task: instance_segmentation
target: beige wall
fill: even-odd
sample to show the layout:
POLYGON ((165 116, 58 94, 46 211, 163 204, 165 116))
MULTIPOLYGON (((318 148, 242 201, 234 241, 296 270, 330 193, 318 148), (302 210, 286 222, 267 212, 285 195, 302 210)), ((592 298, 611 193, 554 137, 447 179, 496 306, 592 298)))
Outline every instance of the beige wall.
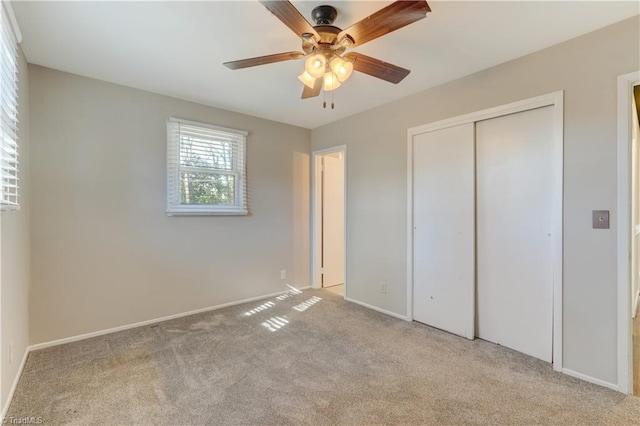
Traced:
POLYGON ((560 90, 565 90, 564 231, 564 367, 613 384, 617 383, 616 346, 616 223, 607 231, 591 229, 591 209, 608 209, 616 218, 616 76, 640 69, 639 17, 635 17, 597 31, 518 59, 357 115, 312 131, 312 150, 342 144, 348 144, 347 283, 350 297, 399 314, 406 314, 406 145, 408 128, 560 90), (388 282, 388 294, 380 294, 380 281, 388 282))
POLYGON ((309 130, 192 103, 36 66, 29 65, 32 159, 32 246, 31 343, 38 343, 286 290, 285 283, 297 286, 309 286, 309 130), (167 217, 165 213, 166 120, 171 116, 249 131, 247 153, 249 216, 167 217), (288 270, 287 280, 280 280, 280 269, 288 270))
POLYGON ((28 106, 29 90, 26 59, 19 48, 18 74, 19 72, 18 94, 19 98, 18 121, 19 158, 20 212, 4 212, 0 214, 0 271, 1 331, 1 369, 0 410, 4 407, 10 389, 15 379, 29 342, 29 317, 28 301, 30 273, 29 256, 30 249, 29 232, 29 131, 29 110, 28 106), (9 363, 9 346, 13 342, 13 360, 9 363))

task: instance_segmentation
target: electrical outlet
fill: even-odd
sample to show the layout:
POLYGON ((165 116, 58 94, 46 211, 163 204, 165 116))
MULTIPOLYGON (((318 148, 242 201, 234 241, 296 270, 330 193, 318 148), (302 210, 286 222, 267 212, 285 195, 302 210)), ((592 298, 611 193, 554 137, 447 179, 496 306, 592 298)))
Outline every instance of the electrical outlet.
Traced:
POLYGON ((281 279, 286 279, 287 271, 285 270, 281 270, 280 275, 281 279))
POLYGON ((9 363, 11 363, 13 358, 13 342, 10 342, 9 349, 9 363))
POLYGON ((386 282, 382 282, 381 285, 381 293, 383 294, 387 294, 387 286, 386 282))

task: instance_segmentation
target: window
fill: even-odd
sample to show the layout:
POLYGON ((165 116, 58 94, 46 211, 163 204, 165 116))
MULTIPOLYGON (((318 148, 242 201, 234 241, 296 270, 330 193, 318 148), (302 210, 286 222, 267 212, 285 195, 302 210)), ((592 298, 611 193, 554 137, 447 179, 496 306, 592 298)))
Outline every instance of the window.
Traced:
POLYGON ((16 27, 8 3, 2 0, 0 7, 1 12, 0 43, 0 163, 1 182, 0 187, 0 211, 15 210, 19 209, 18 190, 18 155, 17 120, 17 38, 14 32, 16 27))
POLYGON ((167 125, 167 215, 247 215, 245 158, 246 144, 246 132, 178 119, 170 118, 167 125))

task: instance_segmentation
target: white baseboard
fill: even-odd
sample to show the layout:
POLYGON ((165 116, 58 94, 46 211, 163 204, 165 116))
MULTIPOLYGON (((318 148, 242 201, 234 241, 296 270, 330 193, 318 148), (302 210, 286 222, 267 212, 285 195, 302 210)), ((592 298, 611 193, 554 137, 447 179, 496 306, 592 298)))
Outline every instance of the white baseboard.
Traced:
POLYGON ((633 313, 632 318, 636 318, 638 311, 638 304, 640 297, 640 289, 636 294, 632 296, 633 298, 633 313))
POLYGON ((592 377, 581 373, 579 373, 569 369, 563 368, 562 373, 566 374, 575 378, 581 379, 581 380, 605 387, 616 391, 620 391, 618 385, 614 384, 598 379, 592 377))
MULTIPOLYGON (((153 319, 111 328, 93 332, 36 344, 29 346, 29 351, 37 350, 73 342, 130 329, 184 317, 205 312, 222 309, 223 308, 264 299, 280 295, 286 293, 291 290, 286 290, 278 292, 227 303, 203 308, 171 315, 153 319)), ((305 290, 311 288, 308 286, 297 288, 297 290, 305 290)))
POLYGON ((4 420, 12 400, 18 384, 19 380, 21 376, 26 363, 27 358, 30 351, 30 349, 28 346, 25 350, 21 363, 18 369, 12 385, 10 389, 0 413, 0 425, 4 424, 4 420))
POLYGON ((412 321, 407 316, 395 313, 366 303, 349 298, 345 297, 345 301, 351 302, 362 306, 382 313, 393 317, 407 321, 412 321))

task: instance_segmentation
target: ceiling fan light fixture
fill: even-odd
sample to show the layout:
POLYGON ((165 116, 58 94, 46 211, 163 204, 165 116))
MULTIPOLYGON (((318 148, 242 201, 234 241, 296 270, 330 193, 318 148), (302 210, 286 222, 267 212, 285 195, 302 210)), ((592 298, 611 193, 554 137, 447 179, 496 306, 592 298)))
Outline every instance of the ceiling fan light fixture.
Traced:
POLYGON ((350 36, 350 35, 346 34, 338 41, 338 45, 346 49, 352 48, 355 43, 354 39, 350 36))
POLYGON ((312 76, 306 71, 303 72, 303 73, 298 76, 298 79, 309 88, 313 89, 315 84, 316 79, 312 76))
POLYGON ((330 63, 330 67, 337 78, 339 82, 343 82, 347 80, 351 75, 353 71, 353 63, 345 60, 339 56, 335 56, 330 63))
POLYGON ((340 87, 341 83, 333 72, 328 72, 324 74, 323 78, 324 82, 323 83, 323 90, 327 92, 330 91, 334 90, 340 87))
POLYGON ((305 70, 310 76, 314 78, 318 78, 322 77, 325 72, 326 66, 326 60, 323 54, 316 54, 307 59, 305 63, 305 70))
MULTIPOLYGON (((292 60, 305 58, 304 71, 297 77, 304 85, 302 99, 317 97, 323 91, 328 92, 337 89, 349 78, 354 70, 391 83, 398 84, 409 74, 410 70, 355 52, 344 53, 349 49, 357 47, 425 18, 431 10, 426 0, 395 1, 343 30, 333 25, 338 13, 337 8, 327 5, 322 5, 313 9, 312 16, 316 25, 312 25, 289 0, 269 1, 260 0, 263 6, 300 38, 302 42, 302 51, 285 52, 233 61, 222 63, 228 68, 234 70, 292 60)), ((332 110, 334 105, 331 101, 332 110)))

